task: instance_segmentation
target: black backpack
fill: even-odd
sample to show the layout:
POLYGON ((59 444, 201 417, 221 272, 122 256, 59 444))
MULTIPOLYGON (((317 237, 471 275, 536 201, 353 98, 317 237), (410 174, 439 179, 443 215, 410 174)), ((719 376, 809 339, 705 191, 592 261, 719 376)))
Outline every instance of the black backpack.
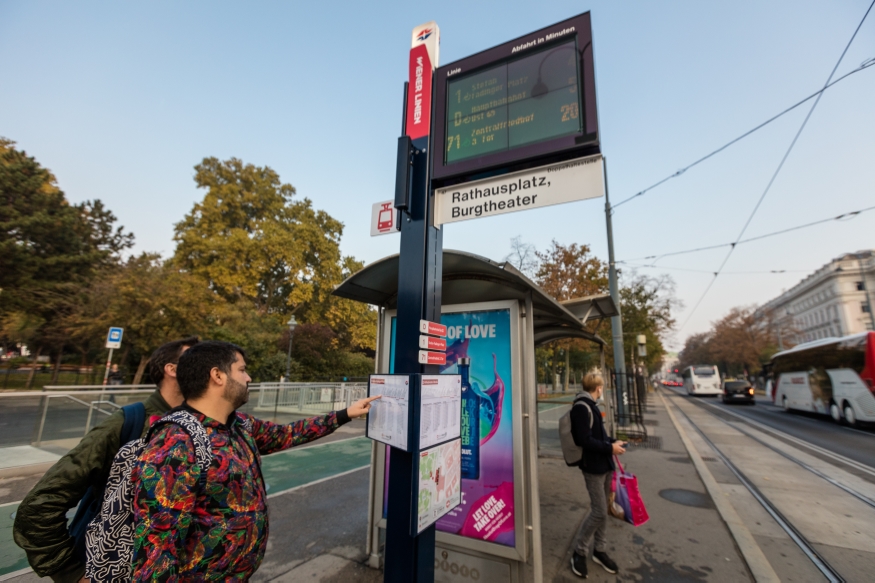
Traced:
MULTIPOLYGON (((68 527, 69 533, 74 540, 75 554, 80 563, 84 565, 86 561, 86 551, 85 536, 89 523, 100 513, 104 496, 105 485, 99 488, 92 486, 88 488, 79 503, 77 510, 68 527)), ((132 441, 140 438, 145 424, 146 416, 145 405, 141 403, 134 403, 122 407, 124 422, 120 435, 120 448, 132 441)))

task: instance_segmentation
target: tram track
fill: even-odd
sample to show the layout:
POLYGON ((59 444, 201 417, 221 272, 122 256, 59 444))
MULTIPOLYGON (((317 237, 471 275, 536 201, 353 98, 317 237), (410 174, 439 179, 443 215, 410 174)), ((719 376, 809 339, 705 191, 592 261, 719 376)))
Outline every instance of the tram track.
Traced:
MULTIPOLYGON (((763 508, 766 512, 811 562, 816 569, 831 583, 841 583, 846 581, 839 571, 821 554, 810 540, 802 533, 728 456, 724 453, 695 421, 676 403, 672 403, 674 407, 697 433, 739 482, 763 508)), ((871 507, 875 510, 875 501, 830 478, 809 465, 785 453, 715 415, 723 423, 761 445, 795 463, 871 507)), ((675 393, 669 395, 671 401, 681 396, 675 393)))
MULTIPOLYGON (((711 408, 723 415, 728 415, 734 417, 755 428, 770 434, 782 440, 805 448, 822 456, 827 456, 831 462, 837 462, 869 476, 875 479, 875 468, 837 453, 833 451, 782 431, 749 417, 708 402, 692 400, 698 405, 711 408)), ((843 430, 851 430, 873 438, 872 434, 846 427, 843 430)))

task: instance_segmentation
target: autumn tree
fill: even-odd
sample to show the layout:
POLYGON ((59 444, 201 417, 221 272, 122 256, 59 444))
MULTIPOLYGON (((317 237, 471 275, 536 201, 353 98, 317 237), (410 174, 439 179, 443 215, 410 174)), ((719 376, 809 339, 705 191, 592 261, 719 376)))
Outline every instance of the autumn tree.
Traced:
POLYGON ((712 356, 727 374, 736 375, 746 373, 755 374, 776 350, 768 328, 759 321, 755 307, 735 307, 728 314, 713 324, 711 339, 709 346, 712 356))
MULTIPOLYGON (((544 291, 559 301, 606 293, 608 289, 608 269, 606 264, 593 255, 589 246, 573 243, 567 246, 560 244, 554 240, 545 252, 534 251, 539 263, 535 275, 536 281, 544 291)), ((564 383, 567 391, 574 352, 591 352, 592 348, 587 342, 575 339, 556 341, 551 360, 553 377, 555 378, 558 356, 564 372, 564 383)))
POLYGON ((698 364, 706 364, 715 362, 713 353, 711 347, 712 331, 691 335, 686 339, 684 347, 678 355, 679 363, 678 367, 681 369, 698 364))

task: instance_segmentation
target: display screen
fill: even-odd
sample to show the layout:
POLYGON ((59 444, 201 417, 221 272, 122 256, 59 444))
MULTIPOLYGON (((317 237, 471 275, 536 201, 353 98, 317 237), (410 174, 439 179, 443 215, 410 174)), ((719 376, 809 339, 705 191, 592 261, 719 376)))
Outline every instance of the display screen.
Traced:
POLYGON ((580 133, 582 129, 578 55, 575 41, 550 47, 478 72, 448 81, 446 126, 445 163, 451 163, 559 137, 580 133))

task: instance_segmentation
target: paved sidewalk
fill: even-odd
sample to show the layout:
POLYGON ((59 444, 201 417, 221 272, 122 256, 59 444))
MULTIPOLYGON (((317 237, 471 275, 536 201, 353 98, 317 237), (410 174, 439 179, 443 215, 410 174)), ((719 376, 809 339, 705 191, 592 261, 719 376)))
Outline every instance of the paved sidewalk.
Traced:
MULTIPOLYGON (((650 447, 630 446, 621 459, 627 469, 638 477, 640 491, 651 519, 638 528, 613 518, 608 519, 608 554, 619 564, 620 571, 612 576, 590 560, 588 581, 656 581, 677 582, 710 581, 720 582, 752 581, 751 575, 728 529, 718 513, 661 401, 649 394, 646 416, 650 447)), ((567 467, 561 458, 556 421, 568 408, 564 407, 541 412, 541 449, 540 470, 542 538, 545 582, 579 581, 569 568, 577 532, 589 509, 589 499, 579 470, 567 467)))
MULTIPOLYGON (((660 400, 651 394, 646 415, 650 447, 632 446, 622 460, 630 471, 638 476, 640 489, 651 519, 638 528, 609 517, 608 525, 609 553, 622 569, 612 576, 590 561, 589 581, 735 582, 753 580, 734 541, 711 500, 660 400)), ((359 438, 306 452, 298 449, 301 467, 294 473, 300 473, 304 467, 323 468, 319 455, 341 447, 351 459, 327 463, 343 465, 344 472, 321 470, 322 481, 298 484, 275 479, 278 488, 270 490, 271 535, 265 561, 252 581, 301 582, 354 582, 375 583, 382 581, 382 572, 366 567, 365 543, 367 523, 368 473, 361 468, 366 462, 359 438)), ((580 471, 566 466, 562 460, 558 440, 558 420, 570 404, 555 402, 540 405, 541 448, 540 471, 542 538, 545 582, 578 581, 569 569, 575 536, 590 506, 580 471)), ((18 582, 38 581, 33 572, 11 579, 18 582)), ((340 439, 360 435, 361 427, 351 428, 340 439)), ((531 567, 525 580, 533 581, 531 567)))

